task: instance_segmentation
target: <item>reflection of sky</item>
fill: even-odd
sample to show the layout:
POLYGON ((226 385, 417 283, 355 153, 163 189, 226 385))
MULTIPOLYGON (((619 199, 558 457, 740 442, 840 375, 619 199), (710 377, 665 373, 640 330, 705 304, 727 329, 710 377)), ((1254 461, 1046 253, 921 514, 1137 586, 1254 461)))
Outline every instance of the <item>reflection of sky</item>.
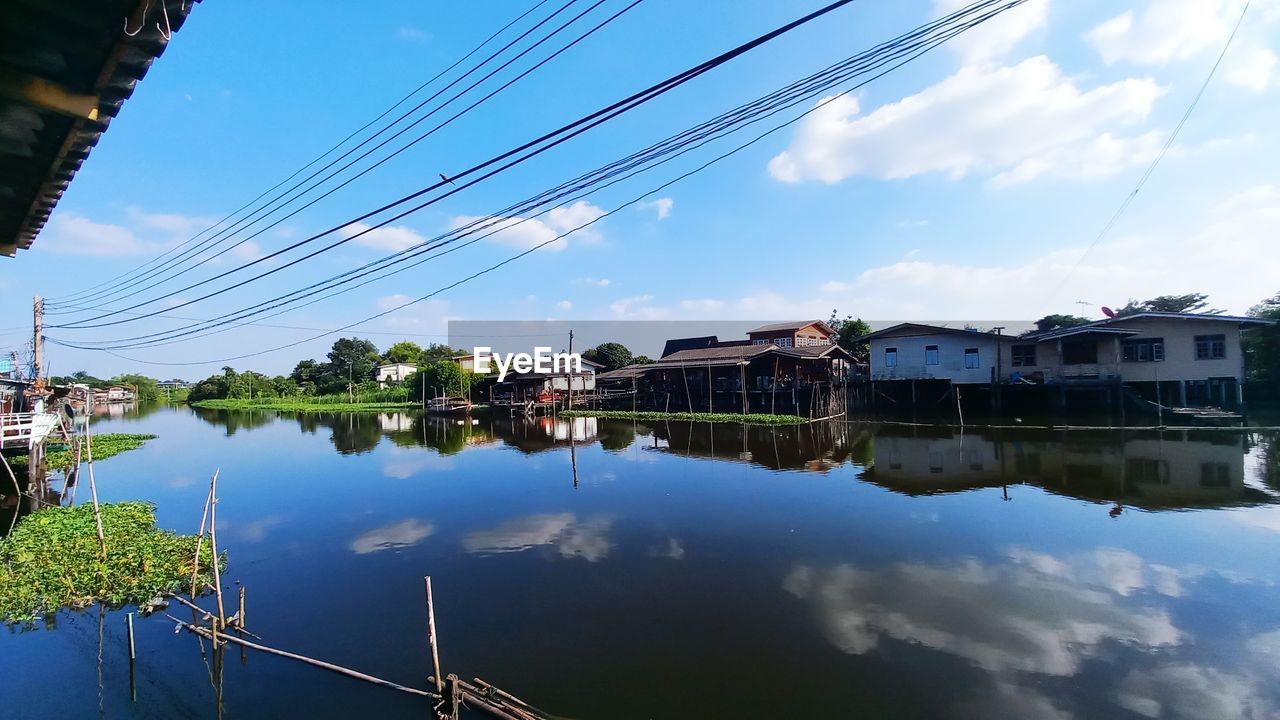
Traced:
MULTIPOLYGON (((422 663, 420 636, 404 629, 422 615, 421 577, 432 575, 446 632, 465 630, 467 642, 446 643, 452 664, 503 673, 504 687, 565 717, 610 716, 610 697, 641 696, 632 717, 690 716, 689 707, 671 704, 695 674, 724 717, 828 717, 832 706, 865 710, 864 716, 1017 718, 1266 717, 1277 710, 1277 687, 1262 680, 1280 674, 1280 506, 1139 510, 1110 517, 1110 503, 1072 496, 1073 487, 1010 483, 1006 501, 999 485, 946 494, 913 496, 861 479, 861 467, 846 459, 824 474, 799 471, 805 448, 779 471, 735 459, 742 441, 715 439, 733 458, 653 450, 651 428, 642 423, 626 451, 610 451, 596 438, 576 445, 577 489, 568 446, 529 432, 531 454, 513 447, 506 418, 481 419, 480 436, 498 439, 479 445, 447 442, 444 426, 392 431, 339 419, 305 425, 293 417, 239 423, 237 433, 183 411, 163 411, 135 421, 106 421, 98 431, 154 432, 161 437, 95 468, 103 500, 142 499, 156 502, 161 526, 191 532, 198 526, 209 474, 220 466, 218 517, 231 563, 223 582, 244 582, 256 619, 279 647, 306 648, 310 629, 341 614, 344 661, 363 671, 393 679, 422 663), (339 454, 328 437, 334 425, 370 429, 382 439, 363 454, 339 454), (771 705, 750 678, 761 657, 787 658, 775 667, 787 696, 771 705), (590 683, 561 672, 565 665, 589 669, 590 683), (635 680, 637 664, 669 670, 635 680), (561 656, 554 667, 542 661, 549 642, 561 656), (595 707, 579 706, 597 694, 605 711, 595 707)), ((242 685, 243 702, 270 703, 266 692, 242 685)), ((183 686, 197 687, 205 668, 196 657, 183 686)), ((1089 436, 1071 437, 1071 453, 1090 454, 1089 436)), ((624 437, 623 429, 599 423, 597 438, 624 437)), ((882 435, 871 439, 865 456, 888 451, 882 435)), ((93 693, 69 717, 97 711, 93 693)), ((1057 447, 1042 434, 1043 470, 1057 447)), ((72 678, 96 688, 96 670, 72 678)), ((1119 458, 1108 450, 1097 458, 1114 466, 1119 458)), ((1258 475, 1247 466, 1242 488, 1258 475)))
POLYGON ((561 556, 567 558, 580 557, 593 563, 604 558, 612 546, 608 538, 608 533, 613 521, 606 517, 596 517, 580 522, 573 513, 535 514, 506 521, 493 528, 469 533, 462 539, 462 546, 469 553, 492 554, 518 552, 541 546, 554 546, 561 556))
POLYGON ((1210 718, 1269 717, 1273 708, 1265 682, 1280 657, 1280 629, 1235 639, 1248 651, 1240 667, 1222 668, 1187 660, 1196 644, 1219 642, 1223 638, 1199 638, 1175 624, 1170 608, 1176 599, 1194 596, 1194 582, 1206 572, 1200 568, 1177 569, 1148 562, 1128 551, 1105 547, 1061 557, 1016 546, 991 562, 968 557, 942 562, 900 562, 867 569, 846 563, 825 567, 797 565, 783 578, 783 589, 810 605, 825 638, 846 654, 875 654, 887 640, 909 643, 960 659, 989 673, 994 688, 980 699, 1023 717, 1072 717, 1039 689, 1036 676, 1069 677, 1080 675, 1092 660, 1110 662, 1120 647, 1133 649, 1156 661, 1148 667, 1130 669, 1111 692, 1115 704, 1148 717, 1210 718))

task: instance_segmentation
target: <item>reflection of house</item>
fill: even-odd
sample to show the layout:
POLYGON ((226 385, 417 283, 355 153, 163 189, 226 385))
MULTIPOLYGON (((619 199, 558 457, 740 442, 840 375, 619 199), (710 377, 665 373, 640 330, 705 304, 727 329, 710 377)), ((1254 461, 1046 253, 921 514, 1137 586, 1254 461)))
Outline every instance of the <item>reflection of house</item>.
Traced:
POLYGON ((490 400, 495 402, 518 404, 526 402, 539 402, 540 397, 545 399, 552 395, 561 396, 567 395, 571 389, 575 396, 595 392, 597 373, 604 366, 586 359, 581 359, 581 371, 523 372, 509 371, 502 382, 497 382, 495 375, 490 388, 490 400))
POLYGON ((395 412, 391 413, 379 413, 379 427, 384 432, 395 432, 412 430, 413 426, 413 418, 410 414, 401 412, 395 412))
POLYGON ((405 381, 411 375, 417 371, 417 366, 409 363, 391 363, 377 366, 375 370, 375 377, 380 387, 385 387, 390 384, 397 384, 405 381))
POLYGON ((873 462, 866 472, 866 479, 893 490, 910 494, 932 494, 1027 483, 1058 493, 1094 500, 1116 501, 1151 509, 1240 504, 1271 499, 1244 484, 1244 435, 1187 431, 1124 437, 1089 435, 1054 437, 1024 432, 1011 438, 966 434, 962 440, 946 431, 932 436, 885 434, 883 430, 875 436, 873 462))

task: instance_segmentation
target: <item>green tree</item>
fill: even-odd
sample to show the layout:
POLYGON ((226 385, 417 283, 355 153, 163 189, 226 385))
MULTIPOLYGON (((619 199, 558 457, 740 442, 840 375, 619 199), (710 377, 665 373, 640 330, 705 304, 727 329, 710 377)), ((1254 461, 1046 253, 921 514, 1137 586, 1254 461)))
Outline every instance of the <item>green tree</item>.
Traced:
POLYGON ((1219 309, 1208 309, 1208 295, 1201 293, 1190 293, 1181 295, 1164 295, 1141 302, 1130 299, 1126 305, 1116 311, 1117 316, 1133 315, 1142 312, 1160 312, 1218 314, 1224 312, 1219 309))
POLYGON ((1277 294, 1253 306, 1247 313, 1251 317, 1276 321, 1275 325, 1251 329, 1243 336, 1250 381, 1257 384, 1262 395, 1269 399, 1280 398, 1280 293, 1277 294))
POLYGON ((407 380, 413 397, 423 397, 425 384, 425 398, 440 395, 466 395, 474 375, 463 371, 458 364, 450 360, 436 360, 422 364, 418 371, 407 380))
POLYGON ((109 384, 128 386, 134 388, 136 401, 148 403, 157 401, 161 395, 158 382, 154 379, 138 374, 121 374, 111 379, 109 384))
POLYGON ((847 315, 842 319, 838 318, 838 313, 834 308, 827 323, 835 332, 834 342, 852 355, 857 362, 866 363, 869 357, 869 349, 866 343, 855 343, 857 338, 865 336, 871 332, 870 326, 864 321, 851 315, 847 315))
POLYGON ((603 365, 604 371, 611 371, 631 364, 634 360, 631 351, 622 344, 614 342, 606 342, 582 352, 582 358, 603 365))
POLYGON ((415 343, 408 341, 402 341, 394 344, 384 353, 383 357, 387 363, 404 363, 417 365, 423 359, 423 349, 415 343))
POLYGON ((431 343, 422 352, 421 362, 425 362, 433 360, 448 359, 452 358, 456 356, 466 354, 465 351, 459 350, 443 344, 431 343))
POLYGON ((1061 328, 1083 325, 1093 322, 1087 318, 1066 314, 1049 314, 1035 322, 1037 332, 1045 332, 1056 329, 1061 328))
POLYGON ((340 338, 334 342, 331 350, 327 355, 328 361, 318 384, 321 392, 327 394, 345 392, 349 382, 356 384, 373 377, 374 369, 381 359, 376 347, 371 341, 357 338, 340 338))
POLYGON ((194 384, 188 394, 188 402, 212 399, 223 399, 228 397, 228 384, 224 375, 215 375, 194 384))

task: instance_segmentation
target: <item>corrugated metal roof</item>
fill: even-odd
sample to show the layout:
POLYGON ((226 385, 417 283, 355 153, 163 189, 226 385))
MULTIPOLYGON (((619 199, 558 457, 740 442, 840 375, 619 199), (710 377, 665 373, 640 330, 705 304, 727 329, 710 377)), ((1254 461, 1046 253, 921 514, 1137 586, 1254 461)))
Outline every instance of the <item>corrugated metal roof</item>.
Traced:
POLYGON ((824 322, 819 320, 801 320, 775 323, 763 325, 748 331, 748 334, 763 332, 770 332, 792 330, 796 330, 814 324, 820 325, 828 332, 833 332, 829 326, 824 322))
POLYGON ((196 0, 7 0, 3 11, 5 22, 0 23, 0 254, 14 256, 17 249, 29 249, 71 180, 138 83, 168 44, 156 24, 163 26, 166 10, 171 34, 181 28, 196 0), (141 28, 133 37, 125 33, 126 24, 130 30, 141 28))

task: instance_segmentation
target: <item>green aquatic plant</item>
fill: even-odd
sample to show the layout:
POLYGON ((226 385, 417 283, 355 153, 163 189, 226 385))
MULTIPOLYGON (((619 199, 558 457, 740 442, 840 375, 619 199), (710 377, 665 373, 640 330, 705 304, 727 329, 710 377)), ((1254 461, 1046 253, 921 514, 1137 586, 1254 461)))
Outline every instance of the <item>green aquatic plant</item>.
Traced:
POLYGON ((791 425, 808 423, 809 419, 792 415, 688 412, 630 411, 595 410, 565 410, 558 414, 564 417, 593 417, 611 419, 666 420, 766 425, 791 425))
POLYGON ((190 403, 194 407, 205 409, 244 410, 271 410, 301 412, 375 412, 406 409, 420 406, 418 402, 358 402, 350 403, 337 401, 320 403, 313 399, 293 398, 267 398, 262 400, 230 399, 203 400, 190 403))
MULTIPOLYGON (((157 528, 153 504, 140 502, 123 502, 100 505, 107 557, 103 562, 92 505, 40 509, 24 518, 7 538, 0 539, 0 623, 28 622, 65 608, 81 608, 100 602, 116 607, 134 603, 145 608, 156 599, 189 588, 197 543, 195 535, 181 535, 157 528)), ((205 587, 210 580, 212 557, 208 543, 202 545, 197 587, 205 587)))
MULTIPOLYGON (((99 461, 142 447, 145 442, 158 436, 151 434, 138 434, 114 433, 93 436, 92 440, 93 460, 99 461)), ((75 458, 74 446, 59 445, 56 450, 51 447, 46 454, 46 467, 51 470, 62 469, 74 464, 75 458)), ((28 455, 17 455, 8 459, 14 470, 15 474, 22 475, 29 462, 28 455)), ((81 461, 87 461, 88 455, 82 450, 81 461)))

